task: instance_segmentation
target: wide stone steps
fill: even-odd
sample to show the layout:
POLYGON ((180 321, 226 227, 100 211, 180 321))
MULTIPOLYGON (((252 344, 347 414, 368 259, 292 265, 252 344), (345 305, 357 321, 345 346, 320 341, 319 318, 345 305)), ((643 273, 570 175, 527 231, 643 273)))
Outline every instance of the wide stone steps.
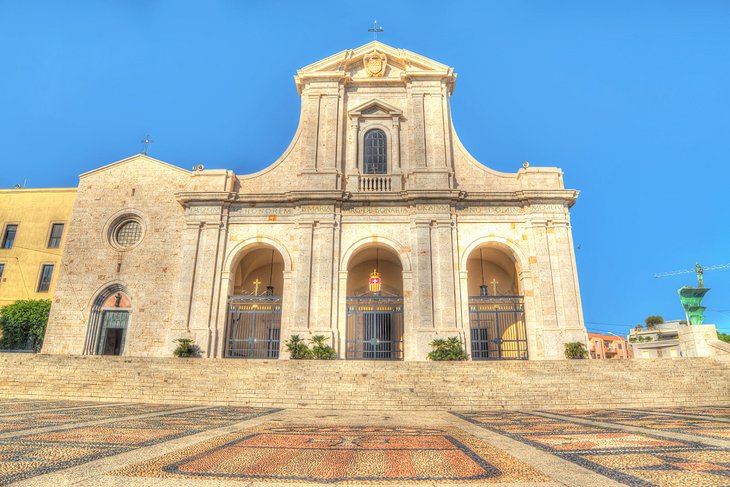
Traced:
POLYGON ((446 409, 456 410, 509 408, 540 409, 642 407, 730 404, 730 364, 710 359, 604 360, 437 363, 427 362, 220 360, 162 358, 40 355, 6 353, 0 355, 0 398, 56 398, 175 403, 194 403, 306 408, 423 410, 446 409))

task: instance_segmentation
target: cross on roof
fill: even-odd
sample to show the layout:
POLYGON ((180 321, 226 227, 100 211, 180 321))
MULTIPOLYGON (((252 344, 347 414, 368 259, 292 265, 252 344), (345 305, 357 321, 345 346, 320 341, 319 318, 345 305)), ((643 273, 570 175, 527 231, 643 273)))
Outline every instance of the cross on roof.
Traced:
POLYGON ((147 134, 145 138, 144 139, 140 141, 143 145, 144 146, 143 153, 145 155, 147 155, 147 152, 149 147, 151 143, 155 142, 154 140, 150 139, 150 134, 147 134))
POLYGON ((372 32, 374 36, 374 40, 377 40, 377 36, 379 32, 384 32, 384 30, 382 26, 378 26, 377 20, 375 20, 373 26, 373 27, 368 29, 368 32, 372 32))

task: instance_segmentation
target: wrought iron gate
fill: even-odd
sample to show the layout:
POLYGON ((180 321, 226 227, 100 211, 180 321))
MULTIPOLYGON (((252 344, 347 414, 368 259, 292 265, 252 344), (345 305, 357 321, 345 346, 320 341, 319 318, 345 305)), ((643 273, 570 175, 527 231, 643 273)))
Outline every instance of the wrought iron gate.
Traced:
POLYGON ((471 355, 473 360, 489 360, 528 359, 524 307, 524 301, 522 296, 471 296, 469 300, 469 319, 471 334, 471 355))
POLYGON ((279 358, 279 352, 281 321, 281 296, 229 296, 228 305, 226 344, 225 357, 230 358, 279 358))
POLYGON ((403 297, 375 296, 360 296, 358 297, 347 297, 347 326, 346 359, 354 359, 403 360, 403 297))

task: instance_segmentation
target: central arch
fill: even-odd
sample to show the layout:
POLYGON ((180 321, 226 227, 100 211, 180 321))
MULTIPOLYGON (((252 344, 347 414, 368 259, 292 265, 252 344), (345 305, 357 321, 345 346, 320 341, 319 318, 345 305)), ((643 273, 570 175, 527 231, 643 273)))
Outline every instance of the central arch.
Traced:
POLYGON ((400 255, 390 247, 378 242, 369 242, 359 247, 349 255, 347 262, 346 307, 347 324, 346 329, 346 344, 345 359, 403 360, 404 309, 403 302, 403 268, 400 255))

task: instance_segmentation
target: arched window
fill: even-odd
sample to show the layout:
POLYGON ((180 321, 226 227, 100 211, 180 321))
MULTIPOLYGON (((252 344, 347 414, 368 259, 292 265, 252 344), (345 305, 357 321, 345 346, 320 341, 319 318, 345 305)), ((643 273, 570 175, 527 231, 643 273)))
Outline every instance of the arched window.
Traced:
POLYGON ((364 174, 383 174, 387 173, 387 142, 385 132, 379 129, 374 129, 367 132, 364 139, 364 174))

